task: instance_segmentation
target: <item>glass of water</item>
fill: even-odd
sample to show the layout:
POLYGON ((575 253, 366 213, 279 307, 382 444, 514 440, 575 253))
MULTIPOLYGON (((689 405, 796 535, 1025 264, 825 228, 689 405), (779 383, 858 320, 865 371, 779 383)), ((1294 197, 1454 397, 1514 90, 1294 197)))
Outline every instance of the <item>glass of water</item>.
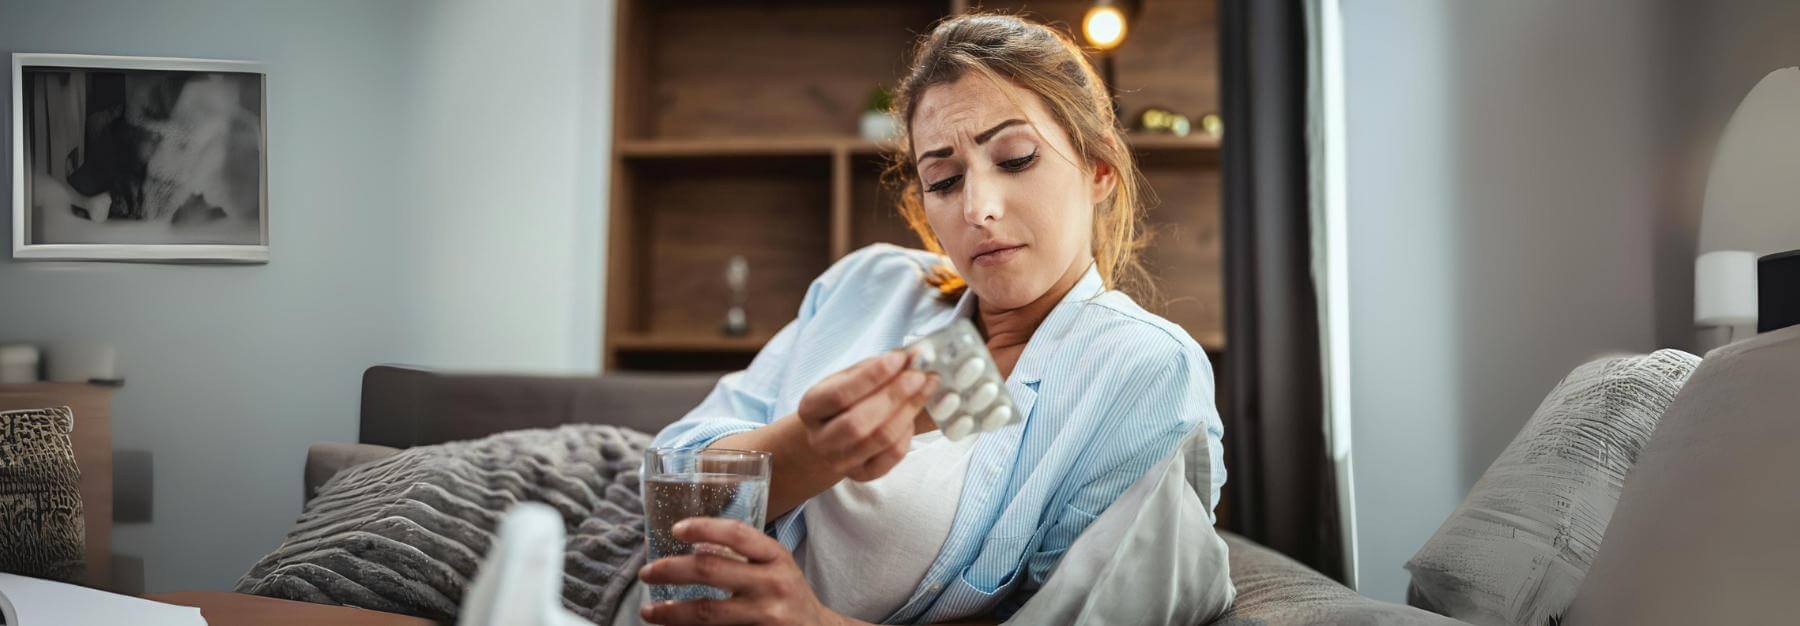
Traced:
MULTIPOLYGON (((696 552, 696 546, 675 539, 672 528, 677 522, 692 517, 721 517, 739 520, 760 531, 765 523, 772 454, 764 451, 693 448, 653 448, 645 451, 641 486, 647 529, 646 538, 649 561, 696 552)), ((705 585, 647 585, 646 602, 730 598, 728 591, 705 585)), ((735 555, 721 546, 706 546, 702 550, 735 555)))

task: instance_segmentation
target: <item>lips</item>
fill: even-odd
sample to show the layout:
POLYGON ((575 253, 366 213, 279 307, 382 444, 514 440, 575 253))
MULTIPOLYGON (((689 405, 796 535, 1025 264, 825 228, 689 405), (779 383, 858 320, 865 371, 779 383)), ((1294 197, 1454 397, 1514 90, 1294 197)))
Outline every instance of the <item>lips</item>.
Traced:
POLYGON ((978 266, 990 266, 1007 262, 1026 246, 1023 244, 994 240, 981 243, 976 249, 971 262, 978 266))

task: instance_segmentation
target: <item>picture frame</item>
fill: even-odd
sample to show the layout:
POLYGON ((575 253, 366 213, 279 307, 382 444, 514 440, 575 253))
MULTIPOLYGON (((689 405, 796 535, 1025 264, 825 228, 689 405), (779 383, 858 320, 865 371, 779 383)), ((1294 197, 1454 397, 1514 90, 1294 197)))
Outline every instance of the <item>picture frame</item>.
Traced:
POLYGON ((13 53, 11 66, 10 133, 12 176, 12 251, 14 259, 207 263, 267 263, 269 256, 267 149, 267 74, 260 62, 64 54, 13 53))

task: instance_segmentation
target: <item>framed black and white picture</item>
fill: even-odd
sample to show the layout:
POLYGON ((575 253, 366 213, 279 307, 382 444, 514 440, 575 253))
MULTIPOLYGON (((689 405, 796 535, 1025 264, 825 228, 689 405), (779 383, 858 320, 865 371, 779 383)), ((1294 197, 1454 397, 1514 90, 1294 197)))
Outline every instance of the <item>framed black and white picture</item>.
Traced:
POLYGON ((259 64, 234 61, 21 53, 13 55, 11 93, 13 257, 19 259, 261 263, 268 260, 266 77, 259 64))

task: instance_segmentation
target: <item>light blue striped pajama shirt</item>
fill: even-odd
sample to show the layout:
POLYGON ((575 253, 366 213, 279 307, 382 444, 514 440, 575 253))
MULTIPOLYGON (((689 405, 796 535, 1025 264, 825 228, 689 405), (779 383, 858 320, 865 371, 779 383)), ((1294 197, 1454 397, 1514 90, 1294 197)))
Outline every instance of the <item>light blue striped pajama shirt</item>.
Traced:
MULTIPOLYGON (((1146 311, 1121 292, 1106 290, 1092 267, 1035 331, 1005 384, 1026 419, 983 436, 977 441, 950 534, 919 587, 884 623, 924 623, 984 615, 1006 618, 1043 585, 1075 538, 1117 497, 1196 429, 1204 429, 1212 492, 1206 506, 1214 506, 1223 483, 1222 424, 1215 407, 1211 365, 1199 345, 1180 327, 1146 311)), ((697 408, 656 435, 654 446, 703 447, 720 437, 757 428, 794 411, 803 393, 820 380, 859 361, 903 345, 973 311, 974 297, 967 292, 956 302, 947 302, 921 280, 926 268, 945 262, 931 253, 878 243, 845 256, 811 284, 798 315, 760 351, 748 369, 727 375, 697 408)), ((769 531, 791 552, 806 538, 803 505, 770 522, 769 531)))

